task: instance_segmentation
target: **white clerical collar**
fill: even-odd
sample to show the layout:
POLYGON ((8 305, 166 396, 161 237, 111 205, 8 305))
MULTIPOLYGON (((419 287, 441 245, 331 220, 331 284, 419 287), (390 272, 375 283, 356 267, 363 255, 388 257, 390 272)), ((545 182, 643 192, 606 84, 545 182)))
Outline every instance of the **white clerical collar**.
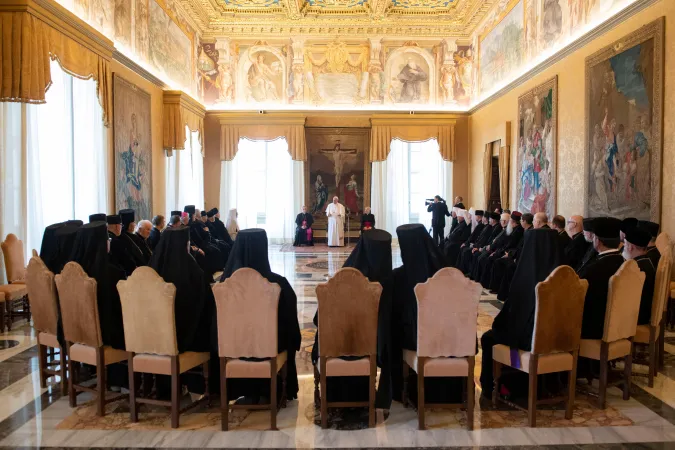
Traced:
POLYGON ((611 249, 598 253, 598 257, 599 256, 612 252, 616 252, 619 250, 617 249, 611 249))

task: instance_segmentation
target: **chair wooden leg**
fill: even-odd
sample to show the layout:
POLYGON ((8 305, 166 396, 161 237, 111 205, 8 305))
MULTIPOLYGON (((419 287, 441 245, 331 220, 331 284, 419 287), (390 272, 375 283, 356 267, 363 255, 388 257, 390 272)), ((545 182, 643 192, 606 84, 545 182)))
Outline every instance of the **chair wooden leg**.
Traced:
MULTIPOLYGON (((633 338, 630 338, 631 344, 631 350, 625 358, 624 377, 623 396, 623 400, 629 400, 630 398, 631 377, 632 371, 632 357, 634 349, 633 338)), ((650 361, 650 374, 652 365, 650 361)), ((655 360, 654 362, 654 368, 655 366, 655 360)), ((653 384, 653 378, 652 381, 653 384)))
POLYGON ((418 384, 417 388, 418 398, 418 430, 425 430, 425 401, 424 378, 424 366, 426 362, 426 357, 418 357, 418 365, 417 380, 418 384))
POLYGON ((571 371, 569 372, 568 389, 565 418, 570 421, 573 417, 573 413, 575 396, 576 388, 577 370, 578 356, 578 350, 575 350, 572 355, 573 357, 573 366, 571 371))
POLYGON ((528 418, 529 426, 533 428, 536 427, 537 399, 537 389, 538 355, 532 353, 529 363, 529 379, 528 402, 528 418))
POLYGON ((376 361, 376 357, 371 354, 370 359, 369 393, 369 428, 374 428, 376 425, 375 407, 376 385, 377 368, 376 361))
POLYGON ((128 367, 129 389, 129 400, 130 416, 131 422, 136 423, 138 420, 137 414, 136 393, 135 376, 133 368, 133 364, 134 352, 128 352, 128 367))
POLYGON ((223 357, 220 357, 220 376, 221 398, 221 431, 228 431, 229 411, 229 404, 227 394, 226 369, 227 363, 227 359, 223 357))
POLYGON ((606 409, 606 393, 607 389, 608 377, 608 352, 609 344, 603 341, 601 344, 600 357, 600 369, 599 390, 599 394, 598 405, 600 409, 606 409))
POLYGON ((402 368, 403 372, 402 377, 402 392, 401 397, 404 408, 408 408, 408 390, 409 366, 404 360, 402 363, 402 368))
POLYGON ((270 376, 270 430, 277 431, 277 410, 278 406, 277 399, 277 363, 276 358, 272 358, 270 362, 271 371, 270 376))
MULTIPOLYGON (((69 403, 71 408, 76 407, 76 394, 74 386, 76 383, 77 378, 76 371, 76 364, 73 360, 69 358, 68 363, 68 370, 70 375, 68 379, 69 393, 69 403)), ((71 343, 67 341, 66 345, 68 349, 68 353, 70 356, 70 349, 71 343)))
POLYGON ((9 301, 4 301, 0 306, 0 332, 4 333, 5 332, 6 324, 6 311, 7 305, 9 301))
POLYGON ((665 335, 665 328, 667 324, 667 311, 664 311, 659 331, 658 354, 659 355, 658 360, 658 365, 659 363, 658 369, 663 371, 664 367, 665 335))
POLYGON ((316 366, 313 366, 314 376, 314 402, 315 408, 320 409, 320 403, 321 399, 319 390, 320 378, 319 373, 316 366))
POLYGON ((180 399, 181 395, 180 370, 178 356, 172 356, 171 359, 171 428, 179 428, 179 421, 180 399))
POLYGON ((280 402, 280 406, 285 409, 287 405, 287 390, 288 368, 288 362, 285 362, 281 369, 282 387, 281 391, 282 395, 280 402))
POLYGON ((38 351, 38 360, 39 374, 40 388, 42 389, 46 388, 46 382, 47 376, 45 370, 47 363, 46 349, 44 345, 38 343, 37 347, 38 351))
POLYGON ((13 321, 13 312, 12 301, 7 301, 5 302, 6 306, 7 318, 6 316, 7 324, 7 332, 11 331, 11 329, 13 321))
POLYGON ((468 376, 466 380, 467 406, 467 426, 468 430, 474 430, 474 417, 475 395, 474 371, 475 363, 475 355, 468 358, 469 365, 468 376))
POLYGON ((210 373, 209 372, 209 363, 208 361, 204 363, 203 363, 202 367, 205 386, 205 394, 204 394, 207 400, 207 407, 210 407, 211 405, 210 387, 209 382, 210 373))
POLYGON ((98 392, 97 407, 97 415, 101 417, 105 415, 105 404, 107 388, 106 373, 106 369, 104 357, 104 352, 102 347, 96 348, 97 376, 98 384, 97 388, 98 392))
POLYGON ((493 380, 492 403, 495 408, 497 405, 497 401, 499 393, 499 383, 501 375, 502 367, 501 363, 497 361, 493 360, 493 380))
POLYGON ((654 378, 656 374, 657 368, 657 351, 659 343, 657 343, 656 328, 650 325, 649 344, 649 357, 648 380, 648 386, 653 389, 654 385, 654 378))
POLYGON ((321 415, 321 425, 322 429, 326 429, 328 426, 327 420, 328 416, 327 399, 327 391, 326 368, 326 357, 320 357, 320 375, 321 415))
POLYGON ((60 367, 60 376, 61 380, 60 384, 61 386, 61 393, 64 398, 67 394, 68 378, 67 363, 68 357, 65 350, 65 346, 62 346, 60 350, 60 359, 59 363, 60 367))

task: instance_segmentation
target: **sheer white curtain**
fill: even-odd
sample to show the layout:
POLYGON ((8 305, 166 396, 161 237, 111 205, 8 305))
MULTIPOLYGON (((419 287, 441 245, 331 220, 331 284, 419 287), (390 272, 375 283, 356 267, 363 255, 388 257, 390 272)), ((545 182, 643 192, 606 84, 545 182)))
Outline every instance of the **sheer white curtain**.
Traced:
POLYGON ((431 227, 431 214, 426 212, 425 200, 438 194, 447 199, 452 198, 452 163, 443 161, 440 155, 436 139, 422 142, 410 142, 394 139, 391 143, 391 149, 386 161, 372 163, 371 209, 376 218, 377 227, 388 231, 395 237, 396 227, 409 223, 423 223, 427 229, 431 227))
POLYGON ((185 205, 194 205, 199 209, 204 208, 204 181, 203 158, 197 132, 191 132, 186 126, 186 141, 184 150, 174 150, 171 157, 167 157, 166 170, 166 200, 167 214, 172 210, 178 210, 182 211, 185 205))
POLYGON ((51 64, 52 84, 46 94, 46 103, 41 105, 0 103, 0 198, 1 202, 0 235, 3 239, 7 233, 17 234, 24 242, 26 257, 30 257, 32 249, 39 249, 44 229, 47 225, 70 219, 87 220, 89 214, 107 211, 107 170, 108 146, 107 133, 101 119, 102 114, 94 81, 77 79, 64 72, 54 60, 51 64))
POLYGON ((289 153, 286 138, 280 138, 272 141, 254 140, 243 138, 239 142, 237 154, 232 161, 222 161, 221 168, 220 211, 225 212, 235 207, 239 213, 238 221, 240 229, 253 228, 265 228, 271 243, 279 243, 290 242, 294 236, 295 224, 295 216, 300 209, 304 200, 304 166, 302 162, 293 161, 289 153))

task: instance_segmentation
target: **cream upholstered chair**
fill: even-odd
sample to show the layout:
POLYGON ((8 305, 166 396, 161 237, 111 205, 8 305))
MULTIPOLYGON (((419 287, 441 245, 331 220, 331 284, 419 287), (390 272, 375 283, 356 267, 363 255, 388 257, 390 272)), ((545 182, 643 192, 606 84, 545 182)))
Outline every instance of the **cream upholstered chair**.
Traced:
POLYGON ((27 270, 26 286, 29 294, 33 320, 33 326, 37 332, 38 348, 38 358, 41 388, 45 388, 47 379, 53 376, 60 376, 61 389, 64 396, 67 392, 66 357, 65 349, 61 345, 58 339, 59 308, 57 290, 55 282, 55 276, 38 256, 33 256, 29 262, 27 270), (53 354, 55 349, 59 350, 59 361, 47 361, 47 349, 53 354), (59 365, 59 371, 53 370, 49 367, 59 365))
MULTIPOLYGON (((670 249, 666 247, 661 255, 657 269, 653 296, 651 316, 649 324, 637 326, 634 342, 648 346, 648 358, 647 365, 649 366, 648 377, 648 383, 649 387, 653 387, 654 383, 654 378, 657 373, 658 357, 660 357, 660 348, 661 331, 665 326, 665 320, 664 313, 665 305, 669 296, 670 273, 672 264, 672 253, 670 249)), ((644 361, 633 361, 633 364, 640 364, 644 361)), ((643 375, 637 372, 632 375, 643 375)))
MULTIPOLYGON (((468 279, 456 268, 443 268, 427 281, 419 284, 414 288, 418 306, 417 351, 403 349, 403 405, 407 405, 407 378, 411 367, 417 374, 418 412, 419 430, 425 430, 424 377, 462 377, 466 379, 467 428, 473 430, 475 393, 474 376, 477 330, 478 305, 482 289, 481 285, 468 279)), ((457 407, 461 405, 431 405, 435 407, 457 407)))
POLYGON ((151 267, 138 267, 127 280, 118 281, 117 288, 120 295, 124 325, 125 345, 128 353, 130 414, 132 422, 138 422, 137 403, 159 404, 170 407, 172 428, 179 428, 179 413, 195 406, 202 401, 198 401, 180 410, 180 374, 201 365, 203 369, 206 387, 204 401, 209 400, 208 365, 210 357, 209 352, 178 352, 175 319, 175 299, 176 289, 174 285, 166 282, 151 267), (135 372, 172 376, 171 400, 167 402, 136 397, 136 388, 134 378, 135 372), (152 327, 147 326, 152 321, 152 327))
POLYGON ((105 415, 105 405, 127 395, 118 395, 107 398, 106 371, 106 366, 126 360, 128 355, 125 350, 116 349, 103 344, 99 320, 99 314, 97 302, 97 283, 95 279, 88 277, 80 265, 74 262, 68 262, 61 273, 55 276, 59 299, 64 335, 69 358, 68 371, 70 375, 69 380, 69 399, 71 407, 76 407, 76 394, 83 391, 91 392, 97 395, 97 414, 101 416, 105 415), (95 366, 97 371, 97 388, 93 389, 85 386, 77 385, 77 369, 75 365, 81 363, 95 366))
MULTIPOLYGON (((25 285, 26 275, 26 269, 23 248, 23 242, 18 239, 16 235, 9 233, 0 245, 3 255, 7 280, 10 285, 17 285, 21 286, 25 285)), ((9 330, 16 317, 23 318, 30 322, 30 309, 27 296, 27 291, 22 291, 16 288, 12 289, 6 288, 5 292, 7 300, 5 303, 8 326, 9 330), (24 292, 23 296, 19 296, 20 292, 24 292)))
POLYGON ((213 287, 217 310, 218 350, 220 361, 221 407, 222 431, 228 431, 229 409, 270 409, 270 428, 276 431, 276 417, 279 404, 285 404, 286 386, 287 352, 278 353, 278 305, 281 289, 278 284, 269 282, 256 271, 249 268, 241 268, 222 283, 216 283, 213 287), (229 405, 230 400, 227 395, 227 378, 241 378, 270 379, 270 405, 229 405), (282 402, 277 402, 277 374, 281 371, 282 378, 282 402), (248 358, 263 359, 256 361, 246 360, 248 358))
POLYGON ((4 296, 5 300, 1 306, 0 311, 0 332, 4 332, 6 326, 9 331, 16 317, 25 315, 21 311, 17 312, 15 308, 26 308, 26 306, 28 291, 25 284, 17 283, 19 284, 14 284, 0 285, 0 291, 4 296))
MULTIPOLYGON (((536 427, 536 414, 537 404, 566 401, 566 419, 572 418, 575 393, 577 364, 581 333, 584 301, 589 282, 579 278, 570 266, 559 266, 543 281, 537 284, 535 288, 536 297, 535 318, 532 340, 532 348, 530 352, 518 350, 519 364, 518 370, 529 374, 528 408, 529 427, 536 427), (537 376, 557 372, 569 372, 569 382, 567 396, 541 401, 537 400, 537 376)), ((493 371, 494 379, 493 402, 495 406, 498 400, 520 409, 518 406, 501 398, 498 389, 502 365, 512 367, 510 347, 499 344, 493 347, 493 371)))
POLYGON ((609 287, 603 334, 602 339, 581 339, 579 356, 600 361, 600 374, 598 399, 599 407, 603 409, 606 407, 606 397, 608 369, 608 362, 616 359, 623 358, 625 363, 623 385, 623 398, 627 401, 630 397, 630 390, 632 363, 633 341, 636 333, 642 289, 646 275, 641 272, 636 262, 628 259, 609 280, 609 287))
POLYGON ((375 427, 375 397, 378 311, 382 287, 379 283, 371 282, 359 271, 353 268, 344 268, 337 271, 329 281, 317 286, 316 291, 318 302, 319 332, 319 359, 315 368, 315 392, 319 382, 321 387, 320 403, 322 428, 327 428, 328 407, 360 407, 367 406, 369 410, 369 427, 375 427), (351 402, 329 403, 327 392, 327 377, 369 376, 369 402, 351 402), (351 360, 341 359, 345 356, 359 357, 351 360))
POLYGON ((666 232, 661 232, 657 237, 655 244, 661 255, 669 252, 671 256, 671 271, 668 278, 669 283, 668 296, 665 303, 663 313, 663 327, 661 327, 658 340, 658 364, 660 369, 663 369, 665 351, 664 347, 665 343, 665 328, 666 326, 675 322, 675 305, 671 305, 672 299, 675 299, 675 282, 669 281, 675 279, 675 267, 672 263, 673 247, 673 243, 669 236, 666 232))

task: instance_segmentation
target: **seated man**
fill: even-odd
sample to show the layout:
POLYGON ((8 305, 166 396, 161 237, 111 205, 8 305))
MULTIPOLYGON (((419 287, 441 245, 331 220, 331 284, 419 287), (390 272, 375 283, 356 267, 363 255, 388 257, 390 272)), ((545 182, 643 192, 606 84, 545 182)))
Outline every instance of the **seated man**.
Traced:
POLYGON ((522 214, 517 211, 513 211, 507 230, 507 238, 500 247, 491 248, 489 257, 483 259, 479 264, 479 278, 477 279, 485 289, 489 289, 494 263, 498 259, 515 251, 523 237, 524 230, 521 224, 522 214))
MULTIPOLYGON (((525 239, 521 239, 516 249, 505 254, 503 257, 496 260, 493 266, 492 274, 489 288, 492 293, 497 293, 499 300, 505 301, 508 295, 512 279, 515 272, 518 260, 521 254, 525 239)), ((536 220, 538 214, 544 214, 543 218, 547 218, 544 213, 539 213, 533 216, 530 212, 522 215, 521 225, 525 233, 532 229, 548 228, 541 216, 536 220)))
POLYGON ((593 247, 598 255, 591 261, 583 266, 578 273, 579 277, 587 280, 589 284, 585 299, 582 326, 582 339, 601 339, 603 335, 609 283, 610 277, 614 275, 625 261, 618 249, 620 244, 620 230, 621 220, 614 218, 605 217, 593 219, 593 247))
POLYGON ((461 244, 465 242, 471 234, 471 226, 469 225, 470 215, 466 210, 455 210, 458 220, 458 224, 450 234, 445 239, 442 247, 446 262, 449 266, 454 267, 457 257, 457 253, 461 244))
POLYGON ((571 239, 571 240, 565 248, 564 251, 564 260, 566 264, 575 269, 581 265, 581 262, 590 245, 590 244, 585 238, 583 230, 584 218, 578 215, 573 215, 567 222, 567 232, 571 239))
POLYGON ((296 216, 296 231, 293 246, 303 246, 301 245, 313 246, 313 231, 312 229, 313 219, 312 215, 307 212, 307 206, 302 206, 302 212, 296 216))
POLYGON ((470 278, 475 281, 480 281, 481 269, 480 263, 484 258, 488 258, 493 250, 493 249, 500 248, 505 244, 509 237, 507 230, 511 217, 509 213, 501 213, 499 225, 495 227, 495 229, 493 233, 494 237, 488 244, 483 247, 479 248, 474 247, 472 251, 472 259, 469 267, 470 271, 470 278))
POLYGON ((364 207, 364 213, 361 217, 361 226, 360 228, 361 232, 373 229, 375 228, 375 218, 371 211, 371 207, 364 207))
POLYGON ((471 261, 472 251, 475 248, 481 248, 487 245, 498 234, 500 230, 495 231, 495 227, 499 222, 500 217, 498 213, 484 213, 482 222, 484 226, 480 234, 475 242, 471 242, 471 237, 468 241, 461 245, 457 261, 455 267, 464 273, 468 273, 471 261))
POLYGON ((626 232, 630 229, 634 227, 638 226, 638 219, 634 218, 635 217, 631 217, 629 218, 625 218, 621 221, 620 232, 620 242, 623 243, 624 241, 626 232))
POLYGON ((646 275, 643 287, 638 319, 638 325, 642 325, 649 324, 651 315, 656 273, 656 268, 647 254, 647 248, 651 239, 651 235, 644 229, 638 227, 628 228, 624 235, 623 257, 627 260, 631 259, 635 260, 641 270, 646 275))
POLYGON ((660 253, 656 246, 656 239, 659 233, 660 226, 657 223, 649 221, 639 221, 638 226, 643 229, 650 233, 651 237, 648 247, 647 254, 650 258, 654 266, 654 267, 658 267, 658 263, 660 259, 660 253))
POLYGON ((163 215, 156 215, 152 220, 152 228, 149 235, 148 240, 148 245, 153 252, 159 242, 161 235, 161 233, 165 226, 165 219, 163 215))
POLYGON ((141 220, 137 225, 135 235, 135 239, 145 259, 149 262, 153 252, 152 251, 149 245, 149 238, 151 234, 152 229, 152 223, 147 220, 141 220))
POLYGON ((583 235, 585 240, 590 244, 587 250, 580 261, 576 267, 574 267, 577 273, 583 268, 591 262, 597 257, 597 252, 593 244, 594 234, 594 224, 596 219, 592 218, 583 219, 583 235))
POLYGON ((571 237, 570 236, 565 229, 566 223, 565 217, 561 215, 555 215, 551 222, 551 228, 558 232, 560 248, 564 251, 571 241, 571 237))

